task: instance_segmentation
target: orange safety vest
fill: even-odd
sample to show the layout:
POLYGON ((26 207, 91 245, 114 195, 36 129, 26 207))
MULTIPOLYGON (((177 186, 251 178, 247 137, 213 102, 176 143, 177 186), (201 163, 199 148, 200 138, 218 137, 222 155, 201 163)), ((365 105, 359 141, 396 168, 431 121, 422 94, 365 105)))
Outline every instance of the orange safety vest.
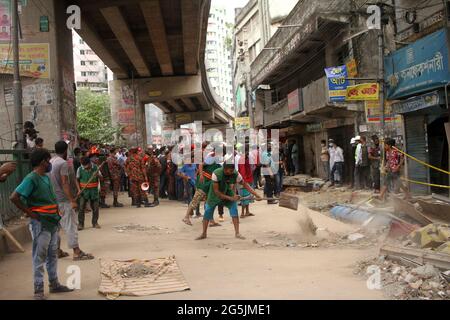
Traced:
POLYGON ((58 205, 50 205, 46 206, 42 206, 30 207, 31 211, 39 213, 50 214, 58 214, 58 205))
POLYGON ((203 176, 209 180, 212 180, 212 175, 211 174, 207 172, 203 172, 203 176))
POLYGON ((98 188, 99 183, 97 182, 94 182, 90 183, 80 183, 80 187, 83 188, 89 189, 98 188))

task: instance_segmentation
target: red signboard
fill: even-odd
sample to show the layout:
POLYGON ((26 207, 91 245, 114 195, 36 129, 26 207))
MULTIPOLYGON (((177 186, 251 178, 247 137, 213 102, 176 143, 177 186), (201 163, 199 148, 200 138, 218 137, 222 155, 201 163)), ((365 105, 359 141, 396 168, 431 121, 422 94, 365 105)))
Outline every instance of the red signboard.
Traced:
POLYGON ((302 95, 302 90, 303 89, 299 88, 295 90, 288 94, 288 109, 290 114, 293 114, 304 111, 302 95))
POLYGON ((119 123, 125 124, 128 123, 133 123, 135 119, 135 114, 134 109, 124 109, 118 111, 118 119, 119 123))

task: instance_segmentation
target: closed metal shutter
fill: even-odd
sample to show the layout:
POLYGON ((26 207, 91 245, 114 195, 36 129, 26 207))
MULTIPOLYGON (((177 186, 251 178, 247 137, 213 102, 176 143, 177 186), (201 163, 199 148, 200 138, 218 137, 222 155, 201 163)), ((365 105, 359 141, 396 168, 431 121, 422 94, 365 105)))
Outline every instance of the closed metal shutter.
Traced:
MULTIPOLYGON (((427 139, 425 123, 425 119, 423 115, 412 116, 409 115, 405 116, 406 138, 406 152, 416 158, 429 163, 429 158, 427 150, 427 139)), ((429 173, 426 167, 412 160, 408 160, 408 173, 409 179, 429 183, 429 173)), ((429 194, 429 187, 416 184, 410 184, 411 193, 424 194, 429 194)))

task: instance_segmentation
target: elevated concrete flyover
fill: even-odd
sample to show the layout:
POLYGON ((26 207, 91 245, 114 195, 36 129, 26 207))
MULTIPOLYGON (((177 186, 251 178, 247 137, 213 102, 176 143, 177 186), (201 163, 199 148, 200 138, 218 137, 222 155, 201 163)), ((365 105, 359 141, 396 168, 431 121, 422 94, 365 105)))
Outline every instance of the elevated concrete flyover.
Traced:
POLYGON ((227 126, 232 118, 222 109, 220 99, 210 88, 204 64, 206 37, 211 0, 72 0, 66 1, 67 5, 75 4, 81 8, 81 29, 76 31, 114 73, 114 79, 111 83, 111 97, 114 121, 125 126, 125 134, 132 134, 137 128, 139 136, 146 137, 144 116, 145 104, 153 103, 172 119, 173 127, 200 120, 207 126, 227 126))

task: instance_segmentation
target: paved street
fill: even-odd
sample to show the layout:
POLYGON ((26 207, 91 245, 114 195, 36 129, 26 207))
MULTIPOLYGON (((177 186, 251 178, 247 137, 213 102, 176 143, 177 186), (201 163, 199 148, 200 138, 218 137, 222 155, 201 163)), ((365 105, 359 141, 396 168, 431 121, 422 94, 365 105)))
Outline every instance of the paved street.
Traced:
MULTIPOLYGON (((149 259, 175 255, 182 271, 190 287, 190 291, 146 297, 141 299, 384 299, 381 292, 368 290, 364 281, 353 274, 353 265, 357 260, 376 254, 378 248, 366 249, 334 248, 309 248, 273 246, 263 247, 259 244, 275 243, 272 236, 276 233, 301 243, 301 236, 298 220, 303 208, 296 212, 261 203, 251 207, 256 217, 243 220, 241 225, 242 233, 248 239, 239 241, 233 237, 233 228, 228 217, 222 227, 210 229, 209 239, 200 242, 193 239, 200 234, 201 221, 194 221, 194 227, 185 226, 181 221, 186 206, 178 202, 164 200, 158 208, 138 209, 130 208, 101 210, 101 230, 87 229, 80 233, 80 242, 83 250, 92 253, 98 258, 130 259, 134 258, 149 259), (120 232, 114 227, 128 225, 132 223, 147 227, 149 231, 128 231, 120 232)), ((32 299, 31 247, 28 243, 25 254, 11 254, 0 262, 0 299, 32 299)), ((59 263, 59 272, 62 282, 66 279, 65 269, 73 263, 81 267, 82 277, 81 290, 65 295, 52 295, 50 299, 105 299, 97 292, 100 281, 99 260, 75 262, 66 257, 59 263)), ((354 228, 312 211, 311 216, 318 227, 337 233, 351 232, 354 228)), ((129 200, 123 196, 122 201, 129 204, 129 200)))

